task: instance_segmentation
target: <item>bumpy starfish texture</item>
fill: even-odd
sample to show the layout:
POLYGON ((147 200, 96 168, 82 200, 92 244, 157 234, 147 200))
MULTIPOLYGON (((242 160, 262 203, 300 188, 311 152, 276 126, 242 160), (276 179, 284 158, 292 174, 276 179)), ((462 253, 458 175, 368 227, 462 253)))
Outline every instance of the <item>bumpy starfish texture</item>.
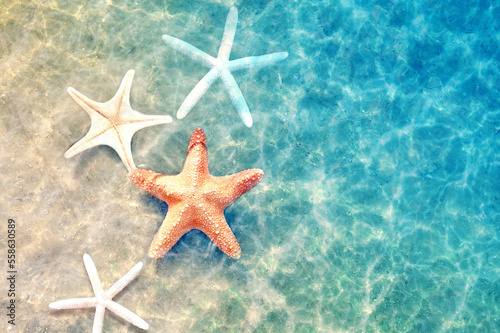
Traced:
POLYGON ((128 285, 139 273, 143 266, 142 262, 138 263, 126 274, 121 278, 106 292, 104 292, 94 263, 88 254, 84 254, 83 259, 88 274, 96 297, 88 298, 81 298, 69 299, 50 303, 49 307, 53 309, 70 309, 96 307, 96 311, 94 319, 93 329, 92 333, 97 333, 102 332, 104 316, 106 308, 125 320, 142 329, 146 330, 150 327, 146 322, 137 315, 119 304, 113 301, 112 298, 128 285))
POLYGON ((131 146, 131 140, 136 131, 151 126, 173 122, 171 116, 145 115, 133 110, 130 104, 130 92, 134 74, 134 70, 129 70, 124 77, 118 90, 113 98, 107 102, 101 104, 90 99, 71 87, 67 89, 68 94, 88 113, 91 119, 91 126, 87 134, 80 140, 67 150, 64 156, 69 158, 85 150, 98 145, 107 145, 111 147, 116 151, 127 168, 129 172, 136 167, 132 157, 131 146))
POLYGON ((202 129, 198 127, 193 133, 190 140, 185 163, 182 172, 176 176, 165 175, 148 170, 136 169, 129 174, 129 178, 142 189, 162 200, 168 204, 168 212, 162 225, 153 240, 148 252, 150 257, 157 259, 163 257, 184 234, 192 229, 198 229, 205 233, 217 247, 232 258, 237 259, 241 257, 241 250, 235 236, 228 225, 224 217, 224 209, 242 195, 260 182, 265 174, 259 169, 246 170, 229 176, 217 177, 210 175, 208 165, 206 139, 205 134, 202 129))
POLYGON ((165 43, 179 52, 184 54, 210 68, 210 70, 199 82, 193 89, 186 98, 179 109, 177 115, 178 120, 184 118, 197 103, 214 82, 219 78, 221 79, 233 104, 242 120, 247 127, 252 127, 253 121, 248 106, 231 72, 245 69, 258 68, 270 65, 283 60, 288 57, 288 52, 280 52, 259 56, 247 57, 229 61, 238 19, 237 9, 233 6, 228 13, 222 40, 217 58, 211 56, 190 44, 169 35, 163 35, 162 39, 165 43))

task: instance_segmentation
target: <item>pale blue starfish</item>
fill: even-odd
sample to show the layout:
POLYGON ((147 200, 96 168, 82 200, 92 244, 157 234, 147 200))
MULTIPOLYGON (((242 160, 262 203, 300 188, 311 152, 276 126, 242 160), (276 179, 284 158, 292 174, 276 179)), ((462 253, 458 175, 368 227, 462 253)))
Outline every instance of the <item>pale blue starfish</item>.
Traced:
POLYGON ((237 9, 232 6, 227 17, 222 40, 219 50, 217 58, 211 56, 190 44, 169 35, 163 35, 162 40, 169 46, 210 68, 210 70, 199 82, 193 89, 186 98, 179 109, 177 115, 178 120, 184 118, 197 103, 213 83, 219 78, 222 80, 223 84, 227 91, 231 100, 244 123, 247 127, 251 127, 253 122, 248 106, 231 72, 239 70, 264 67, 283 60, 288 57, 288 52, 280 52, 259 56, 246 57, 235 60, 229 60, 237 23, 238 17, 237 9))
POLYGON ((68 94, 87 112, 91 119, 91 127, 86 135, 67 150, 64 156, 69 158, 85 150, 98 145, 108 145, 116 151, 127 168, 129 172, 136 168, 132 155, 131 148, 131 140, 136 131, 151 126, 173 122, 171 116, 153 115, 145 115, 132 109, 130 102, 130 92, 134 74, 134 70, 129 70, 124 77, 118 90, 112 99, 104 103, 95 102, 71 87, 67 89, 68 94))
POLYGON ((96 308, 92 333, 98 333, 102 332, 104 316, 106 308, 110 310, 123 319, 144 330, 148 330, 149 326, 146 322, 137 315, 121 305, 111 300, 134 279, 139 273, 143 266, 142 261, 137 264, 126 274, 121 278, 106 292, 104 292, 94 263, 88 254, 83 254, 84 263, 96 297, 88 298, 81 298, 69 299, 53 302, 48 305, 52 309, 70 309, 94 307, 96 308))

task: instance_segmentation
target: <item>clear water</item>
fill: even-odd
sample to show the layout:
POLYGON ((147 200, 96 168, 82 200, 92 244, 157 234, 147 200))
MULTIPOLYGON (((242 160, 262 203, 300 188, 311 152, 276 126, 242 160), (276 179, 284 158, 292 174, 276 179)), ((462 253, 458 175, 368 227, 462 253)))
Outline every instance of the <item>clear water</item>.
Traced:
MULTIPOLYGON (((48 303, 65 298, 94 296, 81 257, 86 252, 93 258, 105 290, 140 260, 146 264, 139 277, 115 299, 145 319, 153 332, 494 332, 500 329, 500 143, 499 1, 183 1, 0 1, 0 15, 0 204, 2 221, 17 220, 18 256, 17 331, 22 332, 89 332, 94 310, 52 311, 48 303), (70 85, 98 102, 111 99, 127 69, 136 69, 131 106, 142 113, 174 115, 185 97, 206 72, 206 68, 166 46, 159 37, 168 33, 216 56, 229 6, 239 8, 239 20, 231 59, 282 51, 290 52, 289 58, 275 66, 234 74, 255 119, 250 130, 242 124, 220 82, 215 84, 185 119, 139 131, 132 142, 137 166, 172 175, 181 171, 191 130, 201 125, 207 134, 211 174, 224 175, 259 167, 267 173, 263 181, 224 212, 242 247, 243 257, 235 262, 221 252, 199 231, 190 232, 160 261, 147 258, 148 245, 167 212, 167 205, 142 192, 127 179, 127 171, 114 151, 105 147, 94 148, 66 161, 63 152, 86 133, 90 123, 88 115, 65 93, 70 85)), ((104 332, 140 332, 107 311, 104 332)), ((7 327, 5 315, 0 324, 7 327)))

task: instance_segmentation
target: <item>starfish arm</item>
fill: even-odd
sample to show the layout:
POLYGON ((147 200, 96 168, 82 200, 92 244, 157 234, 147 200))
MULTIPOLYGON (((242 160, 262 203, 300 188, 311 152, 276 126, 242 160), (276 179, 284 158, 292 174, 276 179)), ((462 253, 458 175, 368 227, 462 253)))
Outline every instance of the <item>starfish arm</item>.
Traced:
POLYGON ((162 39, 164 42, 175 50, 187 56, 196 61, 201 63, 207 67, 212 67, 215 63, 215 59, 211 56, 192 45, 177 38, 167 35, 163 35, 162 39))
POLYGON ((218 70, 214 67, 200 80, 184 100, 177 113, 177 118, 182 119, 186 116, 197 103, 219 76, 218 70))
POLYGON ((102 333, 105 311, 105 305, 103 304, 98 304, 96 307, 96 313, 95 311, 93 326, 92 333, 102 333))
POLYGON ((165 218, 160 228, 154 237, 148 251, 149 256, 154 259, 158 259, 163 257, 179 240, 183 235, 192 229, 188 226, 181 225, 181 220, 177 217, 181 217, 183 213, 183 208, 178 205, 169 205, 169 209, 165 218))
POLYGON ((129 178, 132 182, 145 191, 170 205, 177 202, 180 194, 176 189, 177 187, 175 183, 176 176, 163 175, 150 170, 140 169, 134 169, 129 174, 129 178))
POLYGON ((129 322, 138 327, 144 330, 148 330, 149 329, 149 325, 141 318, 130 310, 115 302, 110 300, 106 303, 106 307, 111 311, 128 322, 129 322))
POLYGON ((94 263, 88 254, 84 254, 83 256, 85 268, 86 268, 90 281, 96 297, 99 298, 103 293, 102 285, 98 276, 96 268, 94 263))
POLYGON ((126 127, 128 132, 129 131, 134 133, 140 130, 148 127, 153 126, 170 123, 172 122, 172 117, 168 115, 162 116, 164 115, 145 115, 137 111, 131 110, 128 116, 124 122, 121 126, 126 127))
POLYGON ((56 310, 65 309, 70 309, 85 308, 94 307, 97 305, 97 301, 96 297, 92 297, 94 298, 76 298, 63 300, 50 303, 49 306, 52 309, 58 309, 56 310))
POLYGON ((214 177, 214 179, 218 184, 219 191, 217 191, 217 195, 210 199, 226 207, 237 199, 242 195, 257 185, 264 177, 264 172, 260 169, 249 169, 236 174, 220 177, 214 177))
POLYGON ((182 172, 182 174, 186 174, 191 175, 189 182, 191 186, 195 186, 199 184, 209 177, 208 158, 207 146, 206 137, 204 131, 200 128, 196 128, 192 133, 188 147, 186 158, 182 172))
POLYGON ((236 7, 231 7, 227 17, 223 35, 217 58, 227 62, 229 59, 232 47, 238 20, 238 13, 236 7))
POLYGON ((93 122, 89 131, 85 136, 74 144, 65 152, 64 157, 66 158, 70 158, 82 152, 83 151, 96 146, 106 144, 107 139, 102 135, 110 135, 106 133, 113 127, 105 127, 105 124, 102 122, 93 122))
POLYGON ((121 116, 123 110, 131 110, 130 99, 130 93, 134 75, 135 71, 133 69, 129 69, 123 78, 121 83, 117 91, 114 96, 111 100, 107 102, 113 106, 113 109, 117 110, 117 114, 114 116, 121 116))
POLYGON ((230 71, 236 71, 246 69, 255 69, 267 66, 272 65, 285 59, 289 56, 287 52, 276 52, 278 53, 267 54, 267 55, 247 57, 229 61, 228 67, 230 71))
POLYGON ((115 150, 126 167, 129 172, 136 168, 132 155, 131 148, 131 143, 132 137, 134 133, 129 131, 123 130, 126 128, 121 127, 109 131, 102 137, 105 142, 101 143, 107 145, 115 150))
POLYGON ((229 256, 234 259, 239 259, 241 256, 241 249, 239 244, 234 234, 227 223, 222 212, 209 211, 209 214, 206 215, 211 217, 206 219, 210 221, 207 223, 203 223, 198 229, 205 233, 218 248, 229 256))
POLYGON ((131 139, 134 133, 130 133, 116 128, 115 126, 97 135, 90 131, 87 135, 71 147, 64 155, 67 159, 87 149, 100 145, 106 145, 114 149, 117 153, 129 172, 136 167, 132 157, 131 148, 131 139))
POLYGON ((110 288, 105 294, 105 298, 107 299, 111 299, 119 293, 124 288, 138 275, 141 270, 143 266, 143 262, 140 262, 137 264, 131 269, 110 288))
POLYGON ((137 131, 144 128, 155 125, 167 123, 171 122, 172 120, 170 116, 147 116, 141 115, 141 117, 134 120, 131 120, 117 127, 114 132, 116 133, 114 138, 107 140, 106 144, 112 147, 118 154, 129 172, 136 168, 131 149, 132 138, 137 131))
POLYGON ((161 124, 170 123, 173 119, 169 116, 143 116, 143 119, 139 119, 133 122, 127 122, 117 128, 114 132, 116 132, 115 139, 111 140, 107 140, 106 144, 112 147, 118 154, 129 172, 136 168, 131 149, 132 138, 138 130, 152 126, 161 124))
POLYGON ((96 114, 102 117, 106 117, 110 115, 104 114, 100 111, 104 108, 106 103, 102 103, 96 102, 87 97, 75 89, 71 87, 67 88, 67 92, 79 106, 83 108, 89 115, 93 119, 96 114))
POLYGON ((221 78, 230 98, 238 113, 243 122, 247 127, 251 127, 253 123, 252 117, 249 110, 248 106, 242 94, 242 93, 233 77, 229 71, 223 71, 221 74, 221 78))

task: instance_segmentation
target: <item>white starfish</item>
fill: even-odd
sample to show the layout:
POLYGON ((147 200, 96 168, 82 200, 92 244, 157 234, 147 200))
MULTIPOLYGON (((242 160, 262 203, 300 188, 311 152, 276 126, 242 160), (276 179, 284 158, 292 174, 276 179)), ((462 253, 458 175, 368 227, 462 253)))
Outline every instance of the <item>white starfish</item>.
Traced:
POLYGON ((111 299, 116 295, 132 281, 139 273, 143 266, 142 262, 138 263, 126 274, 121 278, 106 292, 104 292, 94 263, 88 254, 84 254, 83 259, 88 274, 96 297, 88 298, 81 298, 69 299, 50 303, 49 307, 53 309, 70 309, 96 307, 96 311, 94 319, 93 329, 92 333, 98 333, 102 331, 104 316, 106 308, 125 320, 142 329, 146 330, 150 327, 146 322, 137 315, 111 299))
POLYGON ((181 40, 168 35, 163 35, 162 39, 165 43, 179 52, 184 54, 210 68, 210 70, 199 82, 193 89, 186 98, 179 109, 177 115, 178 120, 184 118, 197 103, 213 83, 219 78, 222 80, 223 84, 227 91, 231 100, 244 123, 247 127, 251 127, 253 122, 248 106, 231 72, 234 71, 252 68, 258 68, 274 64, 288 57, 288 52, 280 52, 259 56, 247 57, 229 61, 238 18, 237 8, 231 6, 226 22, 222 39, 217 58, 213 57, 193 46, 181 40))
POLYGON ((136 131, 151 126, 173 122, 171 116, 145 115, 133 110, 130 104, 130 92, 134 74, 134 70, 129 70, 124 77, 118 90, 112 99, 104 103, 99 103, 90 99, 71 87, 67 89, 68 94, 88 113, 91 119, 91 126, 87 134, 80 140, 67 150, 64 156, 69 158, 85 150, 98 145, 107 145, 111 147, 116 151, 127 168, 129 172, 136 168, 131 151, 131 140, 136 131))

